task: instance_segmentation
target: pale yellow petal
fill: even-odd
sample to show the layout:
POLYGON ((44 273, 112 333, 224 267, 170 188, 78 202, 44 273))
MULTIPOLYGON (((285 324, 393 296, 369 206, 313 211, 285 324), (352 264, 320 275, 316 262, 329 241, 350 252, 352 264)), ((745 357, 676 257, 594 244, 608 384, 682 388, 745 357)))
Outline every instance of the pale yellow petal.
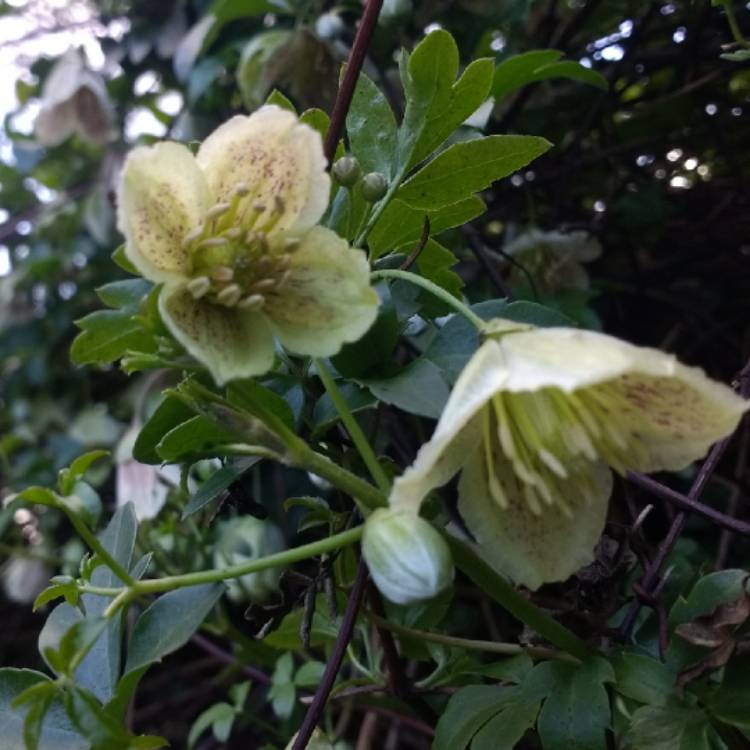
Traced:
POLYGON ((317 224, 327 207, 330 185, 320 134, 305 124, 301 124, 295 114, 273 105, 266 105, 249 116, 235 116, 215 130, 202 144, 197 155, 197 161, 204 172, 214 201, 228 201, 236 187, 241 184, 249 188, 249 202, 266 207, 257 221, 260 228, 266 221, 274 221, 274 231, 291 230, 301 232, 317 224), (274 212, 283 204, 283 213, 277 222, 274 212))
POLYGON ((274 352, 272 333, 266 319, 262 314, 237 308, 229 308, 193 298, 184 285, 164 286, 159 297, 159 308, 162 318, 172 334, 192 356, 208 368, 215 380, 220 385, 234 379, 256 376, 266 372, 273 366, 274 352))
POLYGON ((481 421, 477 415, 495 393, 502 388, 507 378, 507 371, 504 365, 502 350, 495 340, 487 340, 475 353, 458 378, 430 441, 422 446, 413 464, 395 481, 389 501, 390 506, 405 509, 418 508, 426 495, 432 490, 446 483, 457 473, 470 454, 477 450, 481 437, 481 421))
POLYGON ((532 391, 547 387, 555 387, 567 392, 609 384, 622 396, 620 408, 613 408, 612 425, 619 426, 622 422, 629 427, 631 439, 644 445, 646 450, 636 452, 643 455, 626 468, 648 471, 683 468, 706 453, 711 444, 731 433, 750 404, 742 399, 726 385, 708 378, 701 369, 683 365, 674 356, 652 348, 638 347, 604 334, 560 328, 546 328, 502 336, 499 342, 504 354, 509 377, 504 389, 510 391, 532 391))
POLYGON ((567 516, 559 505, 544 507, 538 516, 531 511, 509 462, 501 460, 495 467, 496 475, 501 483, 509 506, 504 511, 490 495, 482 452, 475 451, 468 457, 459 481, 459 513, 476 541, 482 557, 497 570, 510 578, 515 583, 535 590, 544 583, 563 581, 593 560, 595 547, 603 531, 612 484, 611 471, 601 464, 591 464, 589 476, 572 477, 560 483, 561 495, 570 512, 567 516))
POLYGON ((205 212, 209 205, 207 186, 192 154, 186 146, 172 142, 161 142, 149 147, 139 147, 130 152, 123 169, 117 193, 118 215, 118 228, 126 238, 125 252, 128 258, 144 277, 156 283, 183 278, 188 270, 188 257, 182 245, 184 237, 201 224, 205 212))
MULTIPOLYGON (((287 278, 279 290, 268 295, 265 308, 274 330, 282 344, 294 353, 312 356, 330 356, 337 353, 344 344, 358 340, 370 327, 376 318, 379 301, 376 293, 369 283, 370 269, 364 252, 350 247, 346 241, 330 230, 322 227, 316 227, 300 237, 300 245, 292 252, 287 278)), ((285 241, 283 237, 278 237, 281 244, 285 241)))

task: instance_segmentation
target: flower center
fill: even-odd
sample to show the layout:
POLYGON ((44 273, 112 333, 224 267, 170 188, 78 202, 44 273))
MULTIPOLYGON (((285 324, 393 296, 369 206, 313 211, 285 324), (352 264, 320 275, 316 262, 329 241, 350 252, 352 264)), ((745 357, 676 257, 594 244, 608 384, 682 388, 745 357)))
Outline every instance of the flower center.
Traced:
POLYGON ((495 395, 483 412, 483 447, 488 484, 491 495, 502 509, 509 508, 509 497, 522 496, 533 514, 540 514, 544 505, 557 505, 567 516, 572 513, 564 498, 576 493, 588 502, 597 492, 590 464, 602 461, 623 475, 630 466, 641 463, 646 449, 639 434, 632 429, 634 405, 621 384, 615 381, 568 393, 556 388, 547 388, 532 392, 502 392, 495 395))
POLYGON ((229 201, 216 204, 206 212, 202 225, 185 237, 183 243, 190 260, 190 280, 186 286, 195 299, 204 299, 215 304, 243 309, 258 310, 264 306, 268 297, 277 294, 287 281, 293 252, 300 242, 296 237, 280 238, 275 230, 285 211, 285 204, 281 196, 275 196, 272 207, 253 200, 247 185, 239 185, 234 190, 229 201))

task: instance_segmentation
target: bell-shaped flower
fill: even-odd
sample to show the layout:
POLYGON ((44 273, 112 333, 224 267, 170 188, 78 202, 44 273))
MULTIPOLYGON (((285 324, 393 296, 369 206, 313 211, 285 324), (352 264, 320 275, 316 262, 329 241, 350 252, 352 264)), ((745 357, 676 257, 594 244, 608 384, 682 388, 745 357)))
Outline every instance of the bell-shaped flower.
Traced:
POLYGON ((563 328, 523 329, 503 321, 490 321, 487 338, 461 373, 430 441, 422 447, 414 463, 395 483, 390 500, 391 508, 415 510, 428 493, 461 472, 458 487, 458 511, 486 560, 514 581, 534 589, 547 582, 564 580, 591 560, 605 522, 612 481, 611 472, 680 470, 705 454, 712 443, 732 433, 749 405, 728 387, 708 378, 702 370, 682 365, 674 357, 654 349, 638 347, 600 333, 563 328))
POLYGON ((376 318, 378 299, 369 282, 369 267, 365 255, 329 229, 316 225, 327 208, 330 186, 320 135, 288 111, 268 104, 249 116, 235 116, 208 136, 195 155, 184 145, 168 141, 134 149, 126 160, 118 192, 118 227, 126 238, 125 253, 144 278, 164 285, 159 296, 159 309, 166 326, 187 351, 209 369, 217 383, 266 373, 274 361, 274 336, 289 350, 300 355, 329 356, 364 334, 376 318))

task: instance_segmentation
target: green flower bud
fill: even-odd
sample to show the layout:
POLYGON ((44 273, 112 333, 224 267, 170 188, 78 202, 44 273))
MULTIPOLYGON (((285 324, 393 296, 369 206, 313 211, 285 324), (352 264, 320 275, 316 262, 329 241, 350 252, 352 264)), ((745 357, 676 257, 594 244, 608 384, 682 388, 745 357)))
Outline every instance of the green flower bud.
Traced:
POLYGON ((382 173, 376 172, 372 172, 365 175, 362 179, 361 187, 362 195, 366 201, 373 203, 384 197, 388 188, 388 183, 386 178, 382 173))
POLYGON ((351 187, 357 183, 361 176, 361 168, 357 159, 352 156, 343 156, 334 163, 332 169, 332 175, 339 184, 345 187, 351 187))
POLYGON ((373 512, 366 522, 362 542, 362 551, 374 582, 382 594, 391 601, 398 604, 408 604, 433 597, 451 584, 454 572, 450 550, 442 536, 431 524, 412 513, 383 508, 373 512))
MULTIPOLYGON (((220 530, 219 537, 214 549, 214 567, 223 568, 240 564, 282 551, 285 547, 284 539, 280 530, 275 524, 249 516, 224 523, 220 530)), ((279 568, 271 568, 226 581, 229 598, 236 602, 262 602, 278 589, 279 580, 283 571, 279 568)))

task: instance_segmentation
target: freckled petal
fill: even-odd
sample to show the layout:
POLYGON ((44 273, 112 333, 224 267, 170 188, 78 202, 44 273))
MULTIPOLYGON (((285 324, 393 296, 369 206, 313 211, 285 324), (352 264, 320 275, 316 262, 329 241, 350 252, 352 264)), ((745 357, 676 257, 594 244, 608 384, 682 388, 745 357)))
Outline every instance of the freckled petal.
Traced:
POLYGON ((269 295, 264 310, 268 315, 275 333, 286 348, 298 354, 314 356, 330 356, 337 353, 344 343, 356 341, 370 328, 376 317, 379 300, 369 281, 370 269, 363 251, 351 248, 348 243, 329 229, 316 227, 302 236, 300 244, 292 255, 288 278, 278 293, 269 295))
POLYGON ((476 352, 458 378, 430 441, 422 446, 414 463, 395 481, 389 501, 392 507, 405 508, 418 508, 422 500, 431 490, 444 484, 460 469, 464 461, 477 449, 481 436, 481 423, 476 415, 494 394, 502 388, 507 376, 501 349, 495 340, 487 340, 476 352))
POLYGON ((266 206, 266 212, 258 220, 259 227, 271 216, 276 195, 284 201, 285 211, 274 231, 291 230, 301 232, 315 225, 326 210, 329 195, 330 179, 325 170, 326 162, 319 133, 308 126, 300 123, 296 115, 273 105, 266 105, 249 116, 235 116, 215 130, 202 144, 197 155, 198 163, 205 173, 211 194, 215 201, 227 201, 236 186, 242 183, 250 188, 249 200, 266 206))
POLYGON ((705 454, 711 444, 731 433, 750 404, 742 399, 727 386, 707 377, 702 370, 681 364, 675 357, 655 349, 639 347, 603 334, 559 328, 547 328, 511 334, 501 338, 500 345, 505 355, 509 377, 505 389, 512 391, 535 390, 544 387, 557 387, 567 392, 608 383, 624 397, 623 406, 614 411, 614 424, 627 424, 634 439, 642 443, 646 449, 638 462, 626 467, 643 471, 682 468, 705 454))
POLYGON ((262 314, 235 308, 228 308, 201 300, 195 300, 183 285, 165 286, 159 296, 159 310, 164 321, 170 331, 192 356, 208 368, 217 383, 221 384, 234 379, 256 376, 266 372, 273 366, 274 354, 272 334, 266 319, 262 314))
POLYGON ((588 503, 578 487, 582 477, 573 477, 562 484, 564 498, 573 516, 568 518, 557 506, 544 507, 540 515, 533 515, 519 490, 509 462, 501 462, 496 467, 496 475, 503 484, 509 504, 508 510, 501 510, 489 493, 485 465, 481 454, 473 451, 460 476, 458 509, 486 561, 514 582, 534 590, 545 583, 565 580, 594 559, 594 549, 603 531, 612 484, 611 473, 604 465, 592 464, 589 480, 590 498, 588 503))
POLYGON ((150 147, 140 147, 131 151, 125 163, 118 190, 118 228, 126 238, 125 252, 128 258, 145 278, 155 282, 169 281, 186 276, 188 258, 182 247, 182 239, 200 224, 209 203, 205 181, 189 149, 183 145, 171 142, 162 142, 150 147))

